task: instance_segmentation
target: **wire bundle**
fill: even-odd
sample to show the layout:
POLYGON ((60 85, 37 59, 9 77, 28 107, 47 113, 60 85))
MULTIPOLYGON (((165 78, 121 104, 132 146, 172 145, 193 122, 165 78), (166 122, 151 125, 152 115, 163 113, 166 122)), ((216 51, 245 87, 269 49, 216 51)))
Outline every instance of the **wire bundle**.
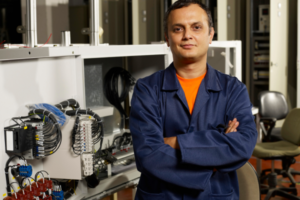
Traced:
POLYGON ((116 107, 116 108, 120 113, 122 120, 124 115, 128 119, 128 117, 126 113, 121 104, 121 103, 125 101, 131 88, 135 83, 135 80, 129 72, 124 69, 120 67, 114 67, 109 70, 105 76, 104 81, 104 92, 107 99, 112 105, 116 107), (121 78, 121 82, 122 88, 119 88, 119 78, 121 78), (119 94, 119 89, 123 89, 120 95, 119 94))
POLYGON ((90 110, 86 110, 80 109, 80 106, 78 102, 74 99, 69 99, 64 101, 61 102, 61 103, 54 105, 67 115, 70 116, 76 116, 75 124, 73 130, 72 134, 73 152, 78 155, 80 155, 83 153, 82 148, 82 142, 81 133, 83 129, 84 128, 79 126, 80 122, 80 115, 86 115, 91 116, 95 119, 91 126, 92 138, 92 144, 94 145, 99 142, 100 142, 100 147, 96 153, 100 153, 102 146, 104 134, 103 129, 103 125, 100 116, 90 110), (64 110, 68 107, 70 107, 74 110, 64 110))
POLYGON ((80 138, 76 138, 76 136, 80 135, 80 130, 84 127, 80 127, 79 125, 80 117, 79 115, 86 115, 91 116, 95 119, 92 124, 91 128, 92 132, 92 137, 93 145, 94 145, 99 142, 100 142, 100 146, 96 154, 100 152, 102 148, 103 138, 104 137, 103 126, 102 121, 99 115, 90 110, 81 110, 77 109, 79 110, 70 110, 66 111, 66 114, 70 116, 77 116, 73 130, 72 136, 73 148, 74 153, 79 155, 83 152, 81 152, 81 147, 77 146, 74 147, 74 144, 78 144, 79 141, 80 143, 80 138))
POLYGON ((49 120, 49 121, 41 127, 37 127, 36 134, 36 149, 35 147, 36 154, 35 156, 40 158, 51 155, 57 151, 61 144, 62 140, 62 135, 60 127, 56 119, 55 115, 47 110, 41 109, 34 109, 29 112, 29 115, 37 115, 44 116, 44 121, 47 116, 49 120))
POLYGON ((131 133, 126 132, 121 136, 117 136, 119 137, 114 138, 112 145, 113 148, 118 146, 118 148, 122 150, 122 146, 123 148, 130 145, 132 141, 132 138, 131 133), (116 143, 117 140, 119 140, 118 145, 116 143))

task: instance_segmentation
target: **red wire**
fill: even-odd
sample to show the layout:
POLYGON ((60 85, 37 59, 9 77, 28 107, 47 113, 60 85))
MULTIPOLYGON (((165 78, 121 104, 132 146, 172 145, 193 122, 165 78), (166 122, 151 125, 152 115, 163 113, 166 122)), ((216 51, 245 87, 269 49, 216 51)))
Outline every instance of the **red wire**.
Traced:
MULTIPOLYGON (((15 45, 7 44, 10 46, 15 46, 27 48, 31 48, 31 47, 19 45, 15 45)), ((52 33, 51 33, 47 41, 45 41, 47 42, 42 45, 38 47, 42 47, 48 43, 52 35, 52 33)), ((1 46, 5 41, 4 39, 0 44, 1 46)))
POLYGON ((45 42, 42 46, 39 47, 42 47, 48 43, 52 35, 52 33, 51 33, 47 41, 46 40, 46 44, 45 42))
POLYGON ((5 41, 4 39, 0 44, 1 46, 5 41))

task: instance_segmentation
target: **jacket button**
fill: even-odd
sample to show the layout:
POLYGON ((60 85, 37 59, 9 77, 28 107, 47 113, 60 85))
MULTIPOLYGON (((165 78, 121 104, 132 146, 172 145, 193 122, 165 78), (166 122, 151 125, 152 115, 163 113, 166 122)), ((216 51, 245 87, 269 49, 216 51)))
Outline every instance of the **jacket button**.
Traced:
POLYGON ((189 133, 194 131, 194 127, 189 127, 188 131, 189 133))

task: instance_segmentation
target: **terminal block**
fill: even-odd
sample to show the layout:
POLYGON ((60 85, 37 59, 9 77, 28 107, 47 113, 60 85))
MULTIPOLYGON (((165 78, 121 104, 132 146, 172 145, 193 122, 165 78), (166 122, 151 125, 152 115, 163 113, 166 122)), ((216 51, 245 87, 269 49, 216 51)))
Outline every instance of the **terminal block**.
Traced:
POLYGON ((84 118, 80 120, 77 132, 75 135, 75 137, 74 148, 77 154, 88 153, 92 153, 93 151, 93 139, 92 132, 93 120, 91 120, 87 118, 84 118))
POLYGON ((22 176, 27 177, 31 177, 32 173, 32 166, 30 165, 26 166, 20 166, 19 169, 19 175, 22 176))
POLYGON ((64 200, 64 193, 62 189, 61 190, 61 186, 56 185, 55 187, 54 185, 53 194, 55 196, 56 200, 64 200))
POLYGON ((83 154, 81 155, 82 161, 83 175, 85 176, 89 176, 93 174, 93 154, 83 154))
POLYGON ((81 133, 82 141, 83 152, 92 152, 93 150, 92 130, 92 125, 93 121, 89 119, 84 119, 79 122, 80 126, 79 126, 81 130, 80 133, 81 133))

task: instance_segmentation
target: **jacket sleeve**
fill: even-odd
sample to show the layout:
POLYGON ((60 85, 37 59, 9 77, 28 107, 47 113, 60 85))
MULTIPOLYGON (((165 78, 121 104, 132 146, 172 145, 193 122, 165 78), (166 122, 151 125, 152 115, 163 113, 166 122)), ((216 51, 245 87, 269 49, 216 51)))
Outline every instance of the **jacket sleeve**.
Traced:
POLYGON ((180 151, 174 149, 168 145, 164 144, 162 122, 160 115, 158 100, 155 89, 149 89, 149 86, 138 81, 135 87, 131 103, 130 128, 133 139, 134 148, 137 167, 140 172, 153 176, 159 179, 182 187, 200 190, 204 190, 208 181, 212 174, 212 169, 201 167, 195 165, 183 164, 181 161, 180 151))
POLYGON ((244 84, 236 82, 228 96, 226 111, 226 123, 235 118, 240 122, 236 132, 232 132, 227 134, 223 131, 214 130, 210 130, 194 132, 178 135, 177 138, 180 148, 182 162, 203 167, 214 167, 221 172, 229 172, 237 169, 244 165, 244 163, 248 161, 252 154, 257 140, 257 132, 252 111, 252 105, 249 99, 248 93, 244 84))

